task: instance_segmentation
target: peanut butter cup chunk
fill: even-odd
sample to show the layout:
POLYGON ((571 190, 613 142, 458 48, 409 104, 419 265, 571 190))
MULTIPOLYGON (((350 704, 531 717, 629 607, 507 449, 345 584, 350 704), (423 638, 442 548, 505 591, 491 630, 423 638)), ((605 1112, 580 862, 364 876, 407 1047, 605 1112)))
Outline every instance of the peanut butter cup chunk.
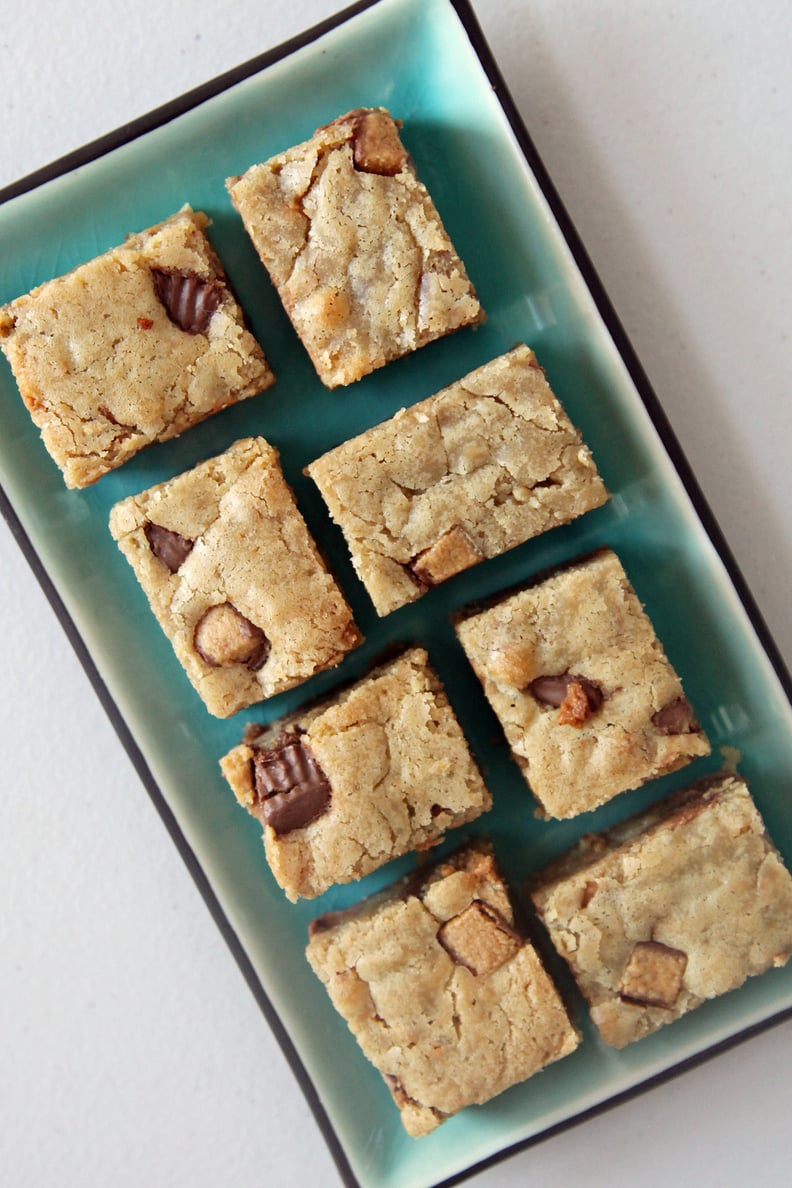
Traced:
POLYGON ((355 123, 353 137, 353 159, 355 168, 364 172, 393 177, 408 165, 409 158, 401 142, 398 126, 389 113, 382 110, 373 110, 360 113, 355 123))
POLYGON ((173 323, 188 334, 206 333, 212 316, 220 306, 224 287, 216 281, 204 278, 193 272, 154 267, 152 271, 156 293, 173 323))
POLYGON ((270 645, 264 632, 243 615, 229 601, 209 608, 196 625, 194 636, 195 649, 204 661, 212 667, 226 667, 241 663, 252 669, 260 668, 269 655, 270 645))
POLYGON ((633 948, 621 983, 620 996, 622 1000, 645 1006, 661 1007, 672 1009, 682 988, 684 974, 687 963, 687 955, 681 951, 655 941, 640 941, 633 948))
POLYGON ((148 521, 144 526, 144 532, 152 552, 156 556, 165 564, 172 573, 176 573, 192 549, 194 543, 180 534, 148 521))
POLYGON ((491 973, 516 953, 520 946, 521 940, 504 918, 494 909, 479 901, 474 901, 463 911, 444 923, 438 932, 438 939, 454 961, 466 967, 475 977, 491 973))

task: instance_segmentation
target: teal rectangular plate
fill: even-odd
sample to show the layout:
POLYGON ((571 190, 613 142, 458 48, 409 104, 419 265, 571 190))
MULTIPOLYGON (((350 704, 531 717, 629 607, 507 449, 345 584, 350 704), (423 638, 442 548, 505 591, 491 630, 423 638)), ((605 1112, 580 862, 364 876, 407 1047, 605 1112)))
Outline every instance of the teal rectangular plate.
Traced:
POLYGON ((453 1182, 792 1013, 792 966, 769 972, 621 1053, 604 1048, 574 993, 584 1038, 577 1053, 482 1107, 467 1109, 419 1142, 407 1138, 383 1081, 364 1059, 303 958, 307 923, 316 913, 345 905, 409 869, 411 858, 311 903, 289 905, 268 873, 257 824, 239 809, 219 775, 218 762, 250 720, 265 721, 363 671, 389 644, 423 641, 444 682, 496 799, 493 811, 465 833, 487 832, 514 885, 589 830, 606 826, 720 765, 719 747, 735 747, 769 829, 788 863, 792 860, 792 683, 515 108, 465 0, 381 0, 346 10, 323 25, 5 190, 0 197, 0 303, 66 271, 188 203, 212 216, 212 239, 278 377, 276 387, 141 455, 88 490, 67 492, 23 406, 8 367, 0 364, 2 507, 298 1077, 346 1184, 369 1188, 420 1188, 453 1182), (607 506, 468 572, 381 621, 377 619, 303 466, 331 446, 443 387, 521 340, 533 346, 563 404, 589 444, 613 496, 607 506), (383 104, 404 121, 404 139, 481 296, 489 320, 371 375, 348 390, 327 392, 316 378, 227 198, 223 179, 299 141, 348 108, 383 104), (278 446, 304 515, 332 561, 368 641, 337 670, 225 722, 211 719, 191 688, 106 527, 110 507, 119 499, 190 467, 247 434, 262 434, 278 446), (714 755, 574 822, 541 822, 449 625, 452 612, 603 544, 616 548, 713 742, 714 755))

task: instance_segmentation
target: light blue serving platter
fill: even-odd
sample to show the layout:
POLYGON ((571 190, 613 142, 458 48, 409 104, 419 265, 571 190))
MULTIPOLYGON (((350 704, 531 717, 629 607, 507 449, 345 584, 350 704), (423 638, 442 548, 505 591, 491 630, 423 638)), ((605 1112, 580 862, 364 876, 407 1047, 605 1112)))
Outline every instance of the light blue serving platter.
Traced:
POLYGON ((85 492, 68 492, 29 420, 8 367, 0 363, 0 471, 3 511, 66 629, 140 774, 295 1070, 346 1184, 369 1188, 427 1188, 456 1179, 792 1013, 792 966, 771 972, 620 1053, 604 1048, 573 990, 584 1042, 575 1054, 482 1107, 469 1108, 419 1142, 406 1137, 385 1084, 364 1059, 303 958, 307 923, 318 912, 344 906, 405 872, 411 858, 310 904, 289 905, 267 871, 258 825, 239 809, 220 776, 218 762, 250 720, 266 721, 354 676, 393 643, 422 641, 429 650, 495 797, 495 809, 467 832, 487 832, 514 886, 586 832, 609 825, 721 764, 720 747, 735 748, 772 836, 792 864, 792 684, 652 392, 528 137, 465 0, 380 0, 365 3, 0 193, 0 302, 10 300, 190 203, 213 219, 210 234, 278 377, 275 388, 138 457, 85 492), (603 508, 468 572, 383 620, 378 620, 349 563, 346 548, 301 468, 326 449, 436 391, 519 341, 532 344, 556 392, 591 448, 613 497, 603 508), (489 319, 484 326, 440 341, 344 390, 329 392, 320 385, 228 200, 223 179, 295 143, 349 108, 383 104, 403 120, 405 141, 478 290, 489 319), (210 718, 190 686, 107 529, 108 510, 119 499, 190 467, 247 434, 262 434, 277 446, 305 517, 345 588, 368 641, 336 670, 225 723, 210 718), (572 822, 542 822, 452 632, 452 613, 602 544, 616 548, 713 743, 714 756, 572 822))

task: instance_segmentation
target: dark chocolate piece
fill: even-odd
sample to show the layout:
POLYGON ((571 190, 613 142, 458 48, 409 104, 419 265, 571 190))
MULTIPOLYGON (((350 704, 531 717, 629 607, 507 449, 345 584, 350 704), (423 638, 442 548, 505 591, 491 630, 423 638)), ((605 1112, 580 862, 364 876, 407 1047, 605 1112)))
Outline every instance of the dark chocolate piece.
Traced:
POLYGON ((582 676, 568 673, 553 675, 542 675, 531 682, 529 686, 530 692, 538 702, 560 709, 567 697, 570 685, 575 684, 582 689, 588 702, 590 712, 596 712, 602 705, 604 698, 603 692, 598 684, 582 676))
POLYGON ((304 827, 327 811, 331 796, 330 784, 312 752, 299 734, 284 732, 271 750, 259 749, 253 756, 255 787, 264 820, 279 836, 304 827))
POLYGON ((172 573, 176 573, 194 546, 194 541, 180 534, 149 521, 143 528, 152 553, 164 563, 172 573))
POLYGON ((683 695, 666 704, 652 716, 652 722, 660 733, 667 735, 676 735, 701 732, 701 727, 694 715, 692 707, 683 695))
POLYGON ((152 267, 151 271, 157 295, 172 322, 185 332, 192 335, 205 332, 214 313, 220 306, 224 289, 220 282, 202 278, 195 273, 166 268, 152 267))

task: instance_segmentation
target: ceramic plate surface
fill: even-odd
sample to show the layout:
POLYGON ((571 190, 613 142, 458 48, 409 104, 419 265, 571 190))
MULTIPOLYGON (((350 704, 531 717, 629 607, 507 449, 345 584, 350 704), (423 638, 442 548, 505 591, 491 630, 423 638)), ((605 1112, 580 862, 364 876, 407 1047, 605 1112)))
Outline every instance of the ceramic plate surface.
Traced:
POLYGON ((483 1107, 468 1109, 419 1142, 407 1138, 383 1081, 364 1059, 303 958, 307 922, 320 911, 344 906, 409 869, 411 858, 310 904, 290 905, 268 874, 258 825, 240 809, 219 775, 218 758, 239 740, 246 721, 270 719, 363 671, 390 643, 425 642, 495 796, 495 810, 448 845, 473 832, 489 833, 506 873, 515 884, 592 828, 604 827, 721 765, 720 746, 735 747, 773 838, 792 864, 792 720, 787 676, 508 98, 467 5, 446 0, 382 0, 355 10, 6 192, 0 212, 0 303, 66 271, 189 203, 211 215, 210 235, 277 375, 276 387, 139 456, 85 492, 67 491, 29 419, 7 365, 0 363, 0 469, 8 516, 299 1077, 347 1183, 370 1188, 428 1188, 533 1139, 792 1009, 792 966, 768 973, 621 1053, 604 1048, 580 1007, 584 1040, 577 1053, 483 1107), (328 448, 432 393, 522 340, 533 346, 563 404, 589 444, 613 497, 607 506, 460 576, 380 622, 303 467, 328 448), (381 104, 404 121, 404 139, 479 292, 489 320, 375 373, 347 390, 329 392, 318 382, 226 195, 224 179, 309 136, 315 128, 352 107, 381 104), (106 526, 114 502, 188 468, 247 434, 262 434, 277 446, 304 515, 348 594, 368 642, 331 673, 223 723, 211 718, 190 686, 106 526), (616 548, 713 743, 714 755, 574 822, 542 822, 515 766, 449 625, 450 612, 603 544, 616 548))

